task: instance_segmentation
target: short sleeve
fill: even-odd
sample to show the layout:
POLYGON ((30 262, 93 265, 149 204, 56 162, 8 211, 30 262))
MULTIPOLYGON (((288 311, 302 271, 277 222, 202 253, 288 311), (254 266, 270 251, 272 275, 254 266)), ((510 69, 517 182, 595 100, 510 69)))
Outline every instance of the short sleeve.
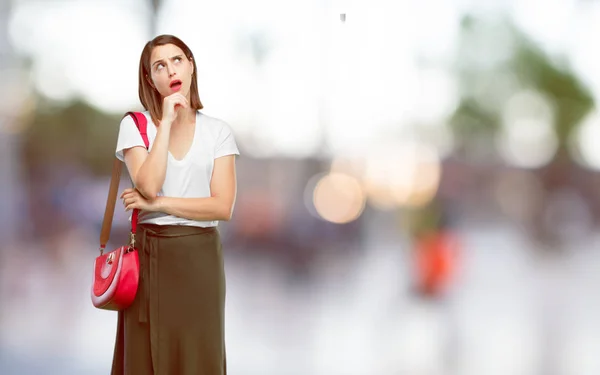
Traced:
POLYGON ((215 159, 223 156, 230 155, 239 155, 239 151, 233 134, 230 126, 227 123, 223 122, 219 133, 217 137, 215 148, 215 159))
POLYGON ((120 126, 117 142, 116 152, 116 156, 119 160, 124 161, 124 150, 134 147, 139 146, 146 148, 143 139, 134 121, 130 115, 126 115, 121 121, 120 126))

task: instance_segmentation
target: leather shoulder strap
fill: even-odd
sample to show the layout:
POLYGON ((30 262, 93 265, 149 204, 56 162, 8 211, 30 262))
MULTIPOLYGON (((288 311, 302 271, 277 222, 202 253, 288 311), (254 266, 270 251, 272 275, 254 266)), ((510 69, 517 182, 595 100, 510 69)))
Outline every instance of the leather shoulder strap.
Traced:
MULTIPOLYGON (((113 164, 113 169, 110 184, 106 207, 105 209, 100 236, 100 251, 102 252, 105 248, 110 236, 118 192, 121 172, 123 163, 116 157, 113 164)), ((123 118, 128 115, 132 117, 141 135, 147 150, 149 147, 149 140, 147 134, 147 118, 142 112, 127 112, 123 118)), ((134 236, 136 232, 139 210, 134 209, 131 221, 131 232, 134 236)))

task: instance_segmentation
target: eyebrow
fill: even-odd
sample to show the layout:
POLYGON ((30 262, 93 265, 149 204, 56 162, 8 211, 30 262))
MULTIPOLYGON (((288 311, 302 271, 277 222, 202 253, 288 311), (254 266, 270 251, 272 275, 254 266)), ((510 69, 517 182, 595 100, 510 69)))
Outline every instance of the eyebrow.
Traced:
MULTIPOLYGON (((160 59, 158 60, 153 63, 152 63, 151 67, 154 67, 155 64, 156 66, 156 64, 164 61, 164 59, 160 59)), ((177 55, 170 58, 170 60, 172 60, 176 58, 181 58, 184 56, 180 54, 181 55, 177 55)))

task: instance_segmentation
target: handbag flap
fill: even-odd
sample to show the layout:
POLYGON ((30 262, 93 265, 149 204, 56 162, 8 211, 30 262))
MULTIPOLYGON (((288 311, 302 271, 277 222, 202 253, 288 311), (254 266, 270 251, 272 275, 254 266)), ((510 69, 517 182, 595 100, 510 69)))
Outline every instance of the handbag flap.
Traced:
POLYGON ((118 275, 123 256, 123 251, 128 247, 122 247, 97 257, 95 263, 93 289, 94 294, 97 296, 103 295, 108 289, 118 275))

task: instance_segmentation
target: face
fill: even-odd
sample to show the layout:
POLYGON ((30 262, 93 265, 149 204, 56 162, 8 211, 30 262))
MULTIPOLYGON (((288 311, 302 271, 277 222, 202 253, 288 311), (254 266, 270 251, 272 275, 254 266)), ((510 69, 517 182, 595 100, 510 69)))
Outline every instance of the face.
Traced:
POLYGON ((158 46, 153 49, 150 59, 150 68, 151 76, 148 81, 158 90, 162 97, 168 96, 178 91, 189 100, 189 93, 192 80, 193 64, 186 56, 180 48, 172 44, 165 44, 167 45, 158 46))

